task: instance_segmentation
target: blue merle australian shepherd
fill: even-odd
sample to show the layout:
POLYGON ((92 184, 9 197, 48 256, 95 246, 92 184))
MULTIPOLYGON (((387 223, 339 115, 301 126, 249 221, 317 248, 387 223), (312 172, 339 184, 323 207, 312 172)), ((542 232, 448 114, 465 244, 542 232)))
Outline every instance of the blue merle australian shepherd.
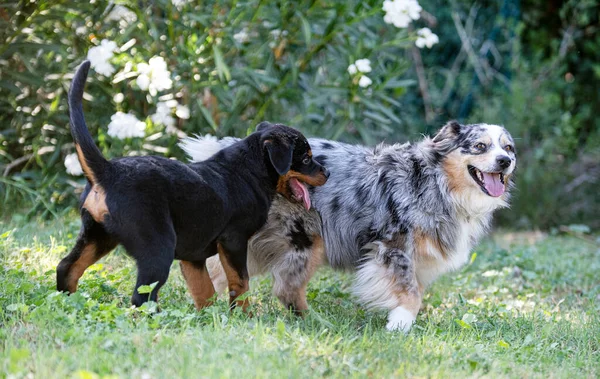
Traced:
MULTIPOLYGON (((305 290, 308 282, 318 266, 326 262, 334 268, 355 270, 354 292, 364 305, 389 311, 387 329, 408 331, 415 320, 422 303, 424 290, 441 274, 459 268, 467 262, 472 248, 488 229, 494 210, 508 206, 511 177, 516 165, 514 142, 507 130, 500 126, 484 124, 463 125, 451 121, 432 138, 426 138, 416 143, 382 145, 372 148, 314 138, 309 140, 316 160, 328 168, 331 176, 323 187, 307 188, 303 186, 289 189, 294 203, 281 196, 272 204, 268 222, 249 242, 248 261, 250 275, 256 275, 269 272, 274 276, 274 292, 284 305, 301 314, 308 309, 305 290)), ((182 146, 195 162, 203 160, 237 140, 233 138, 216 139, 208 136, 183 140, 182 146)), ((216 257, 209 265, 216 288, 223 290, 227 282, 216 257)))

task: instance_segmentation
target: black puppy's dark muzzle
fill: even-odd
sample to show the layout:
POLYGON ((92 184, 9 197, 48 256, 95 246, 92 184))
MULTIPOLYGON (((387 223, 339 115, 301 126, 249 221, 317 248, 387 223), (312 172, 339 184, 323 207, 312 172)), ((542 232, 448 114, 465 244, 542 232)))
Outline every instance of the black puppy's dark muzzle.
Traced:
POLYGON ((330 175, 330 173, 328 169, 323 166, 321 167, 323 175, 328 179, 330 175))

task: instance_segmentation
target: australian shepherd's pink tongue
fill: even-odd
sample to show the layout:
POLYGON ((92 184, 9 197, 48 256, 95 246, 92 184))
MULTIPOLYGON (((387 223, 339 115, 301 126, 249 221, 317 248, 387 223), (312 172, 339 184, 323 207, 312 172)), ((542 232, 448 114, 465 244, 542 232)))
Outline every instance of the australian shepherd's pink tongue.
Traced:
POLYGON ((500 178, 500 174, 496 173, 488 173, 482 172, 484 179, 484 185, 489 194, 494 197, 498 197, 502 195, 505 191, 505 187, 500 178))
POLYGON ((290 183, 290 187, 292 191, 294 196, 298 201, 302 201, 306 210, 310 210, 311 206, 311 200, 307 189, 305 184, 300 182, 295 178, 291 178, 289 182, 290 183))

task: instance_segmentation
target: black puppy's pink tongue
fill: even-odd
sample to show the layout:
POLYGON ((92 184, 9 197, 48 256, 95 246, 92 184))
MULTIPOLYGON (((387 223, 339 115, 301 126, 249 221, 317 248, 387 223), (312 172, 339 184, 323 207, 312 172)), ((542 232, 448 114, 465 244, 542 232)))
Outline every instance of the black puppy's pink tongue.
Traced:
POLYGON ((292 191, 295 198, 302 201, 306 210, 310 210, 311 206, 311 201, 306 185, 295 178, 291 178, 289 182, 292 191))
POLYGON ((500 178, 501 174, 497 173, 488 173, 482 172, 484 179, 484 185, 489 194, 494 197, 498 197, 502 195, 505 191, 505 187, 500 178))

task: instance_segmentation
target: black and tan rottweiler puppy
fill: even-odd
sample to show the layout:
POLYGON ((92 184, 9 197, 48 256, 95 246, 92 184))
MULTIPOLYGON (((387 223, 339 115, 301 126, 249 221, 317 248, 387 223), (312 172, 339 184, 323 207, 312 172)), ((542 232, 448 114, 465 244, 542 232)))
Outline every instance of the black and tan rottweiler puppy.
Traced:
MULTIPOLYGON (((307 140, 300 132, 286 126, 261 123, 253 134, 223 150, 207 161, 188 165, 167 158, 151 156, 117 158, 109 161, 104 158, 88 131, 83 115, 82 98, 90 63, 86 60, 78 70, 73 80, 69 94, 71 130, 78 156, 88 183, 81 197, 80 207, 82 226, 75 246, 57 267, 57 290, 72 292, 76 291, 79 279, 87 268, 121 244, 136 261, 138 272, 137 281, 131 301, 136 307, 149 300, 157 301, 159 288, 167 281, 170 267, 174 259, 180 260, 181 269, 197 308, 205 307, 215 292, 205 266, 205 259, 218 253, 225 266, 232 305, 235 299, 248 290, 248 275, 246 263, 248 239, 265 224, 273 197, 278 192, 294 201, 301 201, 308 205, 306 185, 319 186, 326 182, 328 175, 326 169, 314 160, 307 140), (140 286, 158 283, 150 294, 136 291, 140 286)), ((239 304, 246 308, 247 301, 239 304)))

